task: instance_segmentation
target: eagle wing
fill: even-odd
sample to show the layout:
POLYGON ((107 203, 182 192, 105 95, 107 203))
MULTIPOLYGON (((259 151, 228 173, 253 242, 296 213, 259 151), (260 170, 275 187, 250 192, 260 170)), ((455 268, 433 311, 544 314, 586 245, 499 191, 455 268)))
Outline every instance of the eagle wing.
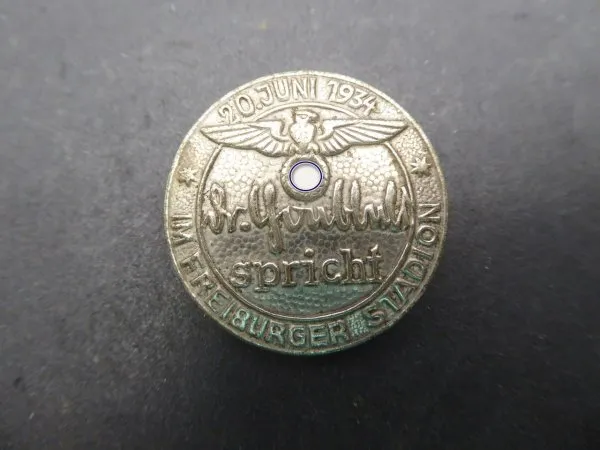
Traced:
POLYGON ((408 127, 404 121, 398 120, 346 119, 342 120, 332 119, 330 120, 324 120, 322 124, 323 132, 317 139, 321 152, 326 155, 333 155, 338 154, 346 150, 353 145, 369 145, 381 143, 395 136, 408 127))
POLYGON ((280 156, 288 154, 292 141, 289 136, 282 134, 283 125, 283 121, 258 121, 252 122, 224 125, 204 127, 199 130, 209 139, 216 143, 239 149, 255 150, 268 156, 280 156))

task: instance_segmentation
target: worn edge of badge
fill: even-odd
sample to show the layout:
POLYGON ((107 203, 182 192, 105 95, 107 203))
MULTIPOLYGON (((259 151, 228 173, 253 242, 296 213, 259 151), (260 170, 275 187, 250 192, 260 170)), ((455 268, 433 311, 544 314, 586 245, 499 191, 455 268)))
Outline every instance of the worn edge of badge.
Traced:
POLYGON ((351 348, 368 341, 390 329, 406 315, 423 295, 437 269, 444 254, 445 243, 447 232, 449 210, 448 195, 444 175, 437 151, 420 125, 404 108, 390 96, 380 90, 358 79, 332 72, 313 70, 295 70, 275 73, 254 79, 235 88, 230 90, 215 100, 194 123, 182 139, 176 151, 167 179, 164 202, 164 231, 172 264, 187 293, 200 308, 205 317, 210 315, 185 281, 185 277, 178 266, 176 257, 171 244, 169 232, 169 199, 170 191, 183 150, 190 137, 194 135, 202 122, 218 105, 222 99, 226 99, 255 84, 268 81, 280 76, 311 75, 327 77, 333 77, 359 85, 372 91, 387 101, 400 111, 418 133, 426 145, 437 169, 442 203, 444 207, 440 218, 439 247, 437 256, 429 267, 426 275, 409 302, 403 306, 396 316, 386 320, 381 326, 370 333, 343 344, 322 349, 316 348, 311 348, 307 351, 302 349, 293 349, 270 346, 258 339, 248 339, 239 334, 232 331, 221 321, 215 320, 229 335, 233 335, 240 340, 264 350, 286 355, 301 356, 314 356, 330 354, 351 348))

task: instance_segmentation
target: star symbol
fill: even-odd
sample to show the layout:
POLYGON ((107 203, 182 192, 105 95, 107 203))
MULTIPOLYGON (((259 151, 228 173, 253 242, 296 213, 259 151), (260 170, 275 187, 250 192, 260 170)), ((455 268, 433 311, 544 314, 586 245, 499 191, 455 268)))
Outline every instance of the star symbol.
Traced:
POLYGON ((196 177, 197 171, 192 169, 188 167, 180 170, 179 173, 178 181, 181 183, 185 183, 188 187, 190 187, 192 183, 196 182, 197 183, 198 181, 196 177))
POLYGON ((427 161, 427 157, 420 158, 416 156, 411 164, 411 173, 418 175, 429 175, 429 170, 431 166, 427 161))

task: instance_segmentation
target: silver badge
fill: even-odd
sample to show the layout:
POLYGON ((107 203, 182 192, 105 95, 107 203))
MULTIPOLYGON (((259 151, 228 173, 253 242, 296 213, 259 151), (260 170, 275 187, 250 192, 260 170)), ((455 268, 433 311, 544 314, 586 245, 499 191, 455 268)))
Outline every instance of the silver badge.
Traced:
POLYGON ((259 346, 286 353, 310 354, 331 352, 360 343, 392 326, 417 301, 437 265, 446 231, 447 203, 443 178, 436 155, 421 129, 407 113, 388 97, 362 82, 338 75, 309 71, 271 75, 241 87, 214 104, 198 121, 183 142, 177 154, 168 183, 165 209, 167 234, 177 270, 191 294, 208 314, 236 335, 259 346))

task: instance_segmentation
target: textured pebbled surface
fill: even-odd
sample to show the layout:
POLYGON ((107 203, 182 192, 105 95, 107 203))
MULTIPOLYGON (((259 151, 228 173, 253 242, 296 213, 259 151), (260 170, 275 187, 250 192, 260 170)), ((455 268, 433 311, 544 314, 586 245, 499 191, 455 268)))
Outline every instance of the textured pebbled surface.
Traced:
POLYGON ((600 105, 600 7, 595 0, 363 2, 246 2, 150 1, 4 0, 0 2, 0 368, 0 449, 112 448, 374 448, 522 449, 598 448, 600 441, 599 231, 600 105), (378 87, 405 107, 430 136, 443 164, 451 205, 445 255, 426 294, 395 328, 371 342, 340 354, 310 359, 281 356, 256 349, 233 338, 201 314, 172 270, 162 229, 163 195, 167 174, 178 143, 200 114, 225 92, 260 75, 299 68, 312 68, 347 74, 378 87))

